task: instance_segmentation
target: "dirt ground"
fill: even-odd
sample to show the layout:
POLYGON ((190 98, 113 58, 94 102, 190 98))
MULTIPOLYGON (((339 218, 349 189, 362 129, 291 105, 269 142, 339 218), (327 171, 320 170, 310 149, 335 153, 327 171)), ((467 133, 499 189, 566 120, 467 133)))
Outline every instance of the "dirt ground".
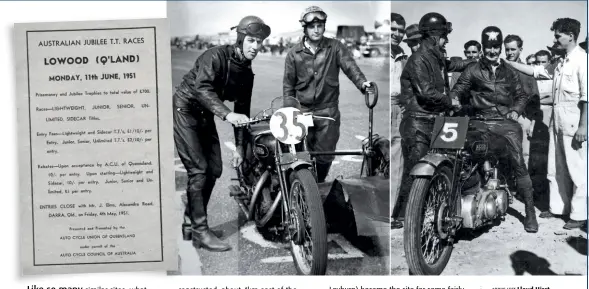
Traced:
MULTIPOLYGON (((524 205, 515 199, 507 215, 502 223, 487 230, 484 229, 478 232, 477 236, 462 236, 456 243, 450 260, 442 275, 587 275, 587 235, 586 228, 582 230, 566 230, 562 228, 566 221, 559 219, 546 219, 538 218, 539 226, 539 232, 534 234, 525 232, 522 224, 524 212, 524 205)), ((408 268, 406 263, 403 245, 403 229, 391 230, 391 275, 408 275, 408 268)), ((536 210, 538 216, 540 211, 536 210)))

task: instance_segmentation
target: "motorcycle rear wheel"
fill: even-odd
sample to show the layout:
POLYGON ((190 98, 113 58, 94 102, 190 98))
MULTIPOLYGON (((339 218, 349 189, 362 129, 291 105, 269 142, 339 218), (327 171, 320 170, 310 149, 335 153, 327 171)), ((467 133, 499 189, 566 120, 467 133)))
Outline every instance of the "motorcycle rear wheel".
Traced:
POLYGON ((292 173, 290 179, 291 179, 289 212, 291 225, 293 229, 291 235, 291 252, 298 274, 303 275, 325 275, 327 264, 327 234, 325 217, 317 183, 311 172, 307 169, 301 169, 292 173))
POLYGON ((440 232, 446 233, 446 228, 440 227, 445 217, 449 215, 448 207, 446 204, 449 198, 452 185, 451 180, 451 171, 448 167, 444 166, 437 169, 431 179, 421 177, 415 178, 410 192, 406 210, 404 232, 404 249, 410 273, 414 275, 440 275, 445 268, 451 256, 453 249, 453 244, 446 239, 440 236, 440 232), (430 250, 438 249, 431 257, 430 250), (429 233, 429 236, 424 236, 424 233, 429 233), (431 204, 432 208, 425 207, 431 204))

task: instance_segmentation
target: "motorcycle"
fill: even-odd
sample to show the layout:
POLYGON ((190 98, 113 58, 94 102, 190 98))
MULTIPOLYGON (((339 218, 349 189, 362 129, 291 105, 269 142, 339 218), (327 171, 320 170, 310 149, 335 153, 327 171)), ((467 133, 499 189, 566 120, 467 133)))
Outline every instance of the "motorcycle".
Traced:
POLYGON ((235 199, 248 221, 254 221, 261 234, 272 234, 278 236, 284 242, 290 243, 290 249, 297 272, 302 275, 324 275, 327 267, 327 237, 325 216, 316 179, 315 164, 306 146, 306 137, 309 127, 313 125, 313 118, 323 118, 307 113, 301 113, 300 103, 293 97, 277 97, 271 103, 271 107, 262 111, 246 124, 247 133, 244 159, 241 165, 236 168, 238 184, 229 187, 231 197, 235 199))
POLYGON ((497 148, 505 147, 501 140, 493 139, 493 143, 484 132, 484 122, 504 121, 504 118, 464 117, 453 117, 437 116, 435 120, 430 150, 411 171, 413 182, 408 201, 404 229, 404 249, 410 272, 415 275, 440 275, 450 259, 458 230, 465 229, 473 231, 503 220, 514 197, 509 189, 508 180, 501 172, 510 172, 502 166, 506 151, 497 148))

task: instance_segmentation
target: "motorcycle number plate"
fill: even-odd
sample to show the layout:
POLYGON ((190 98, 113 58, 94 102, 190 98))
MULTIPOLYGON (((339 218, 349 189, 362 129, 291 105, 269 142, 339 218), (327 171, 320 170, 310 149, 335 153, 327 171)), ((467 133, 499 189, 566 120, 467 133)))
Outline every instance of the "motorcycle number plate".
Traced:
POLYGON ((469 118, 467 117, 437 117, 435 120, 432 136, 431 148, 450 149, 463 149, 466 140, 466 136, 468 128, 469 118))
POLYGON ((286 144, 298 144, 305 138, 308 132, 308 127, 313 125, 311 120, 304 116, 299 109, 292 107, 286 107, 278 110, 271 117, 269 125, 272 135, 279 141, 286 144))

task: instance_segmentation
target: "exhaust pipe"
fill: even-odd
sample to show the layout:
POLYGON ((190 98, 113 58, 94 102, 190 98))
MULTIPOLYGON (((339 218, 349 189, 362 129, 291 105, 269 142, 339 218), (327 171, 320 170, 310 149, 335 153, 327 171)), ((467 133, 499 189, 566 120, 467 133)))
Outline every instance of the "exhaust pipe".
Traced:
POLYGON ((268 171, 264 171, 264 172, 259 180, 256 184, 250 204, 248 210, 248 216, 253 216, 253 212, 255 204, 260 193, 269 176, 270 176, 270 172, 268 171))
POLYGON ((236 192, 232 192, 231 194, 245 215, 247 220, 252 220, 253 214, 254 206, 259 195, 270 174, 269 171, 265 171, 262 175, 258 182, 257 182, 253 192, 252 198, 251 198, 249 207, 245 204, 243 198, 239 198, 243 193, 239 191, 239 189, 229 187, 233 190, 237 190, 236 192))
POLYGON ((279 192, 272 205, 268 212, 265 215, 260 222, 259 226, 265 226, 268 221, 270 220, 281 201, 282 197, 282 192, 279 192))

